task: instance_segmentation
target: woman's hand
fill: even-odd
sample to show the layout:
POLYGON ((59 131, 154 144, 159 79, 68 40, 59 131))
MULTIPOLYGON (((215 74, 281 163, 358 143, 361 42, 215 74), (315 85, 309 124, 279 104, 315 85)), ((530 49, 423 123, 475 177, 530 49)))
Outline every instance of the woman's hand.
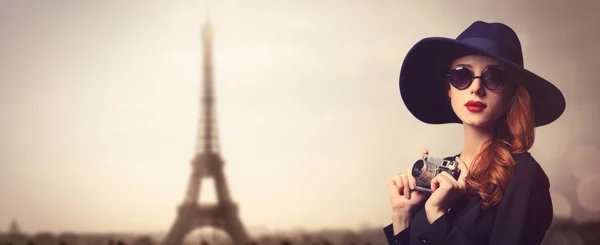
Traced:
MULTIPOLYGON (((419 191, 415 190, 416 185, 416 181, 412 174, 412 166, 405 171, 405 172, 395 176, 391 177, 389 181, 388 180, 389 195, 392 207, 393 213, 404 212, 412 213, 417 206, 423 202, 425 195, 419 191)), ((428 154, 427 150, 421 153, 421 156, 428 154)))
POLYGON ((464 162, 457 156, 456 159, 460 172, 458 180, 454 179, 451 175, 446 172, 442 172, 432 179, 431 184, 431 191, 433 192, 425 204, 425 208, 428 220, 431 224, 438 218, 447 212, 457 199, 466 193, 466 186, 465 179, 470 173, 464 162))
MULTIPOLYGON (((391 201, 393 226, 394 234, 396 234, 408 227, 410 222, 410 218, 412 214, 420 204, 422 204, 426 195, 415 189, 416 185, 416 181, 412 174, 412 167, 409 167, 404 173, 391 177, 388 182, 389 196, 391 201)), ((427 150, 423 151, 420 156, 428 154, 427 150)))

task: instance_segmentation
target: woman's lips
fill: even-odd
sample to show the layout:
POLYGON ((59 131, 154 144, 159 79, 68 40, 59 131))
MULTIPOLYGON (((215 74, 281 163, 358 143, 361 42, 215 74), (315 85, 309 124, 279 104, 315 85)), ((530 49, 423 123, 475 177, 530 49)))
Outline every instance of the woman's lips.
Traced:
POLYGON ((468 101, 465 105, 467 109, 468 110, 472 112, 479 112, 483 111, 486 107, 486 106, 487 105, 480 101, 476 101, 470 100, 472 101, 468 101))

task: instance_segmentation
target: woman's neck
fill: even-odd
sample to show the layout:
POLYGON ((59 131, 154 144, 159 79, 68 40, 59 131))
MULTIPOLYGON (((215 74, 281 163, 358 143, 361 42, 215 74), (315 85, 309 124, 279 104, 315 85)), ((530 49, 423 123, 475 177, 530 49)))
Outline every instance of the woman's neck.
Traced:
POLYGON ((462 160, 466 163, 467 167, 471 166, 472 161, 475 157, 481 150, 482 145, 487 141, 493 138, 494 135, 493 126, 489 127, 479 128, 468 125, 464 125, 464 143, 463 148, 460 155, 461 160, 462 160))

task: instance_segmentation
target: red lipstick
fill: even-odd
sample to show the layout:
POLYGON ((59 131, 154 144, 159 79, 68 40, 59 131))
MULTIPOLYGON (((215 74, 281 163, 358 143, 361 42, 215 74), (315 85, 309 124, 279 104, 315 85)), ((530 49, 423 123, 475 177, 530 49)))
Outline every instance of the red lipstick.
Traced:
POLYGON ((472 112, 480 112, 484 110, 485 107, 486 109, 486 105, 480 101, 476 101, 470 100, 465 105, 467 109, 468 110, 472 112))

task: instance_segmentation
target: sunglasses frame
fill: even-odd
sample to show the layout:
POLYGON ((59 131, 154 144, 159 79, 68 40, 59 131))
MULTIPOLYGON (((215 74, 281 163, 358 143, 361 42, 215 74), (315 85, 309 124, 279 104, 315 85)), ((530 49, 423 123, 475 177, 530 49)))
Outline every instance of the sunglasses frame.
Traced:
POLYGON ((508 77, 508 73, 502 67, 495 65, 491 65, 493 66, 488 66, 481 74, 480 76, 474 76, 474 72, 469 69, 466 67, 462 66, 458 66, 452 69, 446 73, 446 78, 449 83, 454 87, 459 90, 464 90, 470 87, 475 79, 478 78, 483 82, 481 84, 487 89, 493 91, 501 89, 508 83, 508 79, 506 77, 508 77), (503 72, 506 76, 503 82, 500 87, 496 88, 489 88, 486 84, 484 76, 490 69, 491 68, 496 68, 503 72), (464 69, 468 70, 470 73, 470 80, 468 84, 463 88, 460 88, 456 86, 455 85, 450 78, 451 74, 449 73, 460 69, 460 70, 464 69))

